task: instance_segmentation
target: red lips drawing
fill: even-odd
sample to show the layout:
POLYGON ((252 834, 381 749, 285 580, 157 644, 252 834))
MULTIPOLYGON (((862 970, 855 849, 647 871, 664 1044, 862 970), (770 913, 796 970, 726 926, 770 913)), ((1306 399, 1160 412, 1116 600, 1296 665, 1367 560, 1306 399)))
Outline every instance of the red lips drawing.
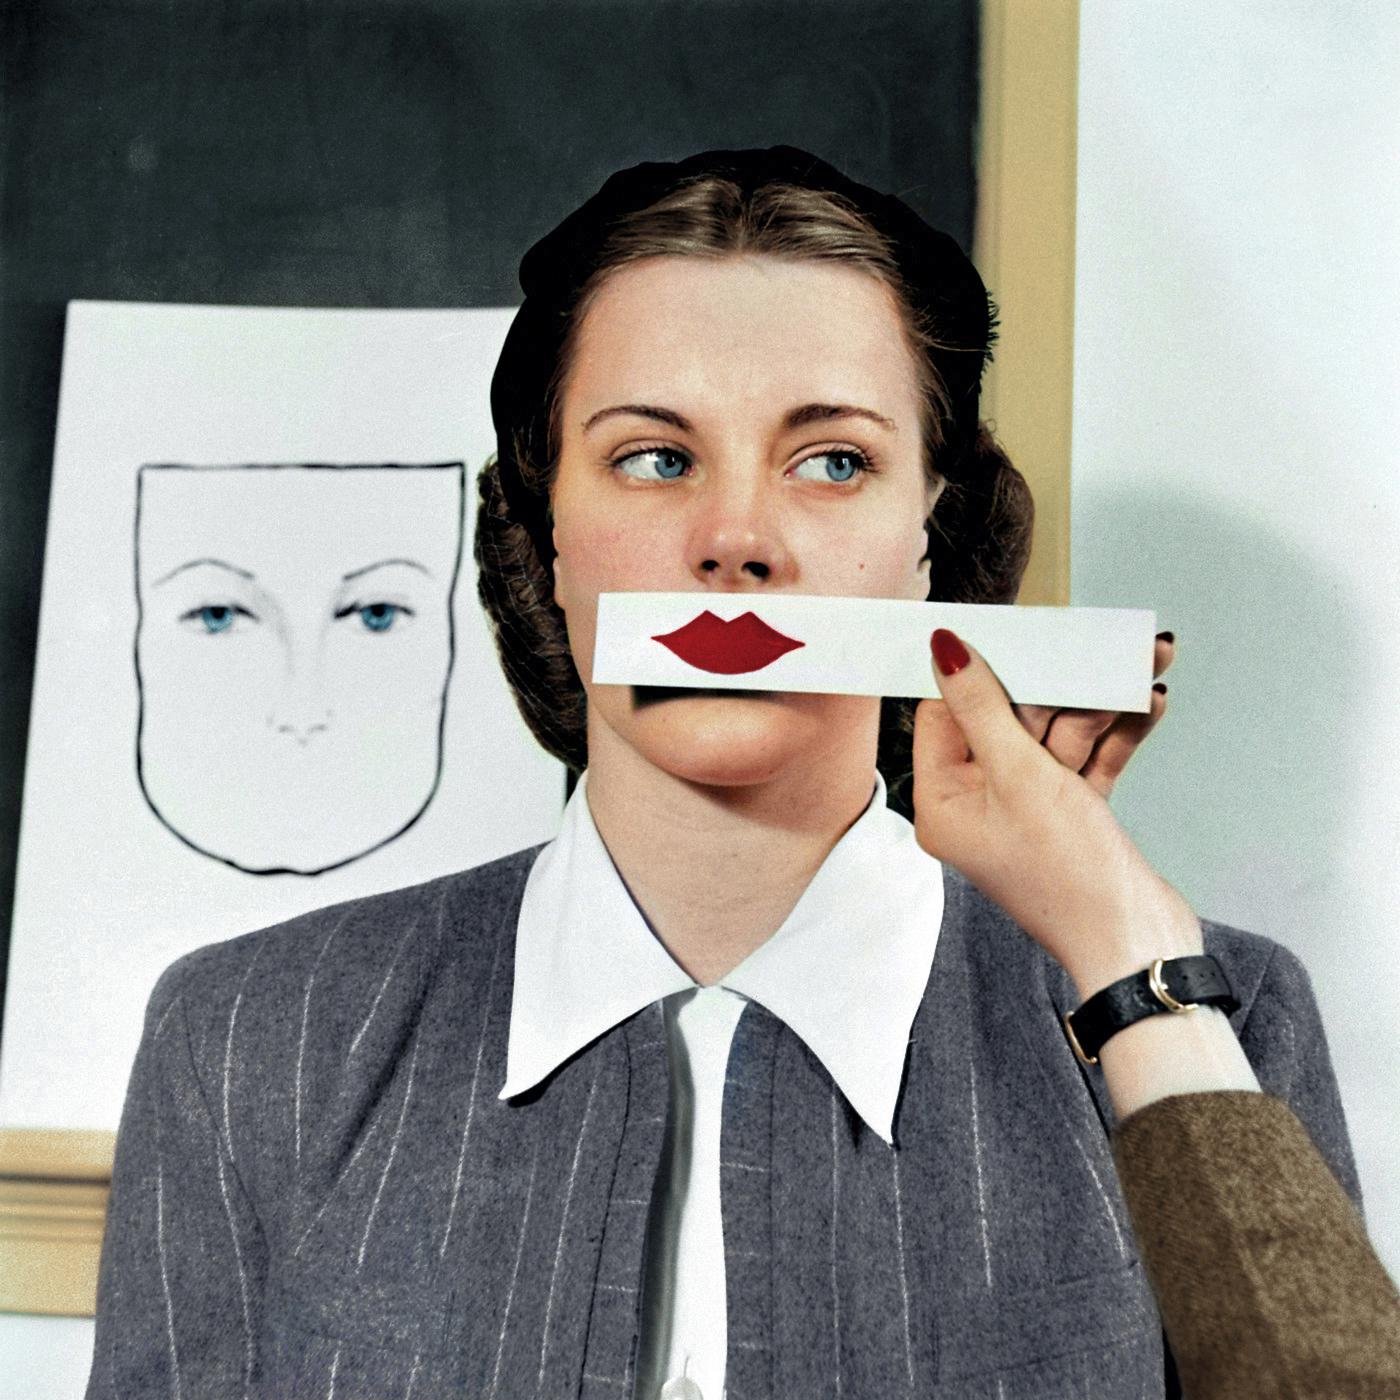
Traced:
POLYGON ((678 630, 652 637, 689 665, 713 674, 734 675, 760 670, 788 652, 803 647, 805 643, 786 636, 766 624, 750 610, 727 623, 706 609, 678 630))

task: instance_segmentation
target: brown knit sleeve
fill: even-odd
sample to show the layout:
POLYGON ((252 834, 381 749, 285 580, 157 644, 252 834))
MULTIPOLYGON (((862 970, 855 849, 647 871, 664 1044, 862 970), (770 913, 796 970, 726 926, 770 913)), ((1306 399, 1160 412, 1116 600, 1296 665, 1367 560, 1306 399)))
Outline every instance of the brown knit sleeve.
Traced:
POLYGON ((1168 1097, 1131 1114, 1115 1133, 1114 1149, 1123 1190, 1188 1400, 1378 1400, 1400 1397, 1400 1295, 1368 1242, 1361 1219, 1294 1114, 1279 1100, 1263 1093, 1215 1092, 1168 1097))

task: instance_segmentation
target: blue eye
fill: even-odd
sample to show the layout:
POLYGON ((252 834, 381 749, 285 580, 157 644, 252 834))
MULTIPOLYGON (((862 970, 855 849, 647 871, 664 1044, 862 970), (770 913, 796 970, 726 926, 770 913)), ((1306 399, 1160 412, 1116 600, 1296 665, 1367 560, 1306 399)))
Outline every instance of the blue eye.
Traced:
POLYGON ((192 609, 181 615, 179 621, 197 630, 211 635, 231 631, 240 618, 257 621, 252 613, 236 604, 208 604, 192 609))
POLYGON ((376 632, 385 632, 393 626, 400 612, 405 611, 398 605, 381 602, 361 606, 358 610, 361 621, 366 629, 376 632))
POLYGON ((690 464, 683 454, 671 448, 649 448, 629 454, 616 460, 613 465, 625 475, 642 480, 674 480, 683 476, 690 464))
POLYGON ((334 616, 338 621, 356 615, 365 630, 377 634, 384 634, 399 625, 407 623, 414 615, 414 609, 404 604, 378 600, 367 602, 352 602, 336 610, 334 616))
POLYGON ((815 454, 798 464, 793 470, 793 475, 805 480, 821 480, 839 483, 850 481, 859 474, 871 470, 870 463, 862 453, 852 450, 834 450, 815 454))

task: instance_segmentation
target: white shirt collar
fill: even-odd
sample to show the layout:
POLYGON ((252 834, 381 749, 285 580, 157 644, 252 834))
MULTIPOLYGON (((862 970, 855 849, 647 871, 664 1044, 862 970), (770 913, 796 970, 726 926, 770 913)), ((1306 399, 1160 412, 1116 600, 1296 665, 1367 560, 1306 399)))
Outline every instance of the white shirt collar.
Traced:
MULTIPOLYGON (((912 824, 887 808, 884 782, 877 773, 872 801, 829 854, 780 929, 721 980, 721 985, 763 1005, 803 1040, 870 1128, 889 1143, 912 1023, 929 977, 944 905, 942 866, 916 843, 912 824)), ((590 1042, 652 1002, 697 985, 651 931, 614 866, 588 810, 585 774, 566 807, 559 834, 539 855, 528 878, 519 916, 505 1084, 498 1097, 507 1098, 531 1089, 590 1042)))

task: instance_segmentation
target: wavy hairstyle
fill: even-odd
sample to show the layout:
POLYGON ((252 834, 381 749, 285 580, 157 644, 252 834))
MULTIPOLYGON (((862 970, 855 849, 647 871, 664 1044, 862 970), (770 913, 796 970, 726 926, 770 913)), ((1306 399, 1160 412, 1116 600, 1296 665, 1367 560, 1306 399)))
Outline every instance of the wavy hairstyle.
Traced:
MULTIPOLYGON (((585 693, 568 646, 564 616, 553 599, 550 497, 560 444, 560 403, 584 317, 607 276, 633 261, 661 256, 722 258, 747 254, 846 263, 874 275, 892 291, 917 365, 923 404, 924 467, 931 484, 943 486, 927 524, 931 600, 1009 604, 1017 593, 1030 550, 1033 508, 1027 485, 977 414, 978 385, 995 333, 995 311, 976 272, 951 238, 929 228, 900 202, 867 190, 807 154, 777 147, 767 152, 710 152, 677 165, 647 165, 622 173, 527 254, 520 274, 527 298, 512 327, 491 388, 499 449, 480 475, 475 547, 480 596, 490 618, 502 665, 527 724, 543 746, 577 772, 587 765, 585 693)), ((908 810, 913 701, 887 698, 882 705, 878 763, 895 806, 908 810)))

